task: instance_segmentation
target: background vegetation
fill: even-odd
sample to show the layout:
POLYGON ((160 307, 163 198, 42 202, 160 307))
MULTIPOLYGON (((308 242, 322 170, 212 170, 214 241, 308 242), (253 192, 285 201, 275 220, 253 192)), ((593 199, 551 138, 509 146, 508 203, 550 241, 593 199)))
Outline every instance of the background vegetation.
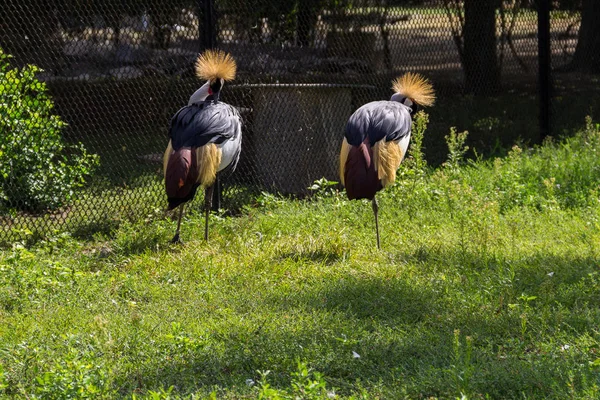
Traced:
POLYGON ((22 69, 9 67, 8 57, 0 47, 0 213, 7 210, 23 210, 37 212, 58 208, 73 200, 75 190, 84 186, 85 178, 89 176, 98 162, 97 157, 87 153, 82 144, 70 145, 65 142, 62 131, 66 124, 53 111, 53 103, 47 92, 46 85, 37 79, 36 74, 40 69, 31 65, 22 69))
MULTIPOLYGON (((546 142, 540 147, 515 146, 505 159, 464 161, 466 133, 452 129, 447 136, 447 161, 437 169, 429 168, 418 145, 414 146, 395 186, 379 195, 382 251, 376 251, 372 212, 368 202, 349 201, 326 181, 315 182, 312 198, 294 201, 263 193, 239 217, 211 216, 211 240, 203 242, 201 216, 193 213, 183 221, 183 247, 167 244, 176 225, 158 211, 139 223, 127 224, 84 240, 69 234, 54 235, 32 246, 18 242, 0 254, 0 394, 13 398, 234 398, 291 399, 460 398, 591 399, 599 396, 600 248, 599 162, 600 126, 588 119, 585 129, 570 139, 546 142)), ((415 127, 417 145, 427 120, 422 114, 415 127)))

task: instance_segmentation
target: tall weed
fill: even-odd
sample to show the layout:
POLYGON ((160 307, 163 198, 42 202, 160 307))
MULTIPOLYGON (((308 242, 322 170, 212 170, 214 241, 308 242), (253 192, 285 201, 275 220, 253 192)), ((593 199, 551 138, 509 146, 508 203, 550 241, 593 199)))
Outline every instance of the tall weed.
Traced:
MULTIPOLYGON (((586 122, 586 129, 575 136, 561 141, 546 140, 543 145, 532 148, 525 148, 521 145, 514 145, 506 157, 464 164, 462 159, 467 149, 464 145, 466 133, 457 134, 454 127, 446 138, 449 149, 448 159, 444 166, 432 174, 432 190, 437 193, 443 193, 447 199, 460 197, 469 195, 472 199, 482 204, 488 202, 496 202, 501 212, 505 212, 516 207, 531 207, 538 210, 549 208, 573 208, 595 206, 598 202, 598 194, 600 190, 600 164, 597 159, 600 152, 600 124, 594 124, 589 117, 586 122)), ((454 201, 452 208, 456 205, 454 201)))

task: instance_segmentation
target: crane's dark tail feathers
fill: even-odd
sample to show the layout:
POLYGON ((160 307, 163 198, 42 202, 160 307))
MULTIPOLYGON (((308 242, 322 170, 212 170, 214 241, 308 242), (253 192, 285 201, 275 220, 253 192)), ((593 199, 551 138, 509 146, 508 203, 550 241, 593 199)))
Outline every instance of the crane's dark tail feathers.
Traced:
POLYGON ((434 104, 435 100, 435 93, 433 87, 428 79, 417 73, 407 72, 407 73, 393 81, 392 88, 395 93, 399 93, 421 106, 430 106, 434 104))
POLYGON ((171 210, 181 204, 191 200, 194 196, 198 186, 209 187, 213 185, 221 162, 222 154, 221 149, 212 143, 195 149, 186 147, 174 151, 170 142, 165 152, 163 163, 164 171, 165 185, 169 204, 167 209, 171 210))
POLYGON ((196 152, 189 148, 182 148, 176 151, 172 150, 171 144, 168 145, 164 160, 165 186, 168 199, 168 209, 171 210, 193 198, 198 186, 198 170, 196 152))
MULTIPOLYGON (((396 178, 397 171, 404 157, 404 154, 400 143, 396 141, 388 141, 382 140, 376 143, 370 150, 369 154, 372 154, 372 160, 367 159, 370 158, 362 152, 351 151, 353 147, 350 145, 344 137, 340 153, 340 157, 339 174, 342 185, 347 186, 346 179, 346 174, 354 175, 354 171, 347 171, 347 168, 353 168, 357 161, 355 158, 360 158, 361 155, 366 164, 360 168, 361 170, 366 167, 367 171, 370 167, 371 160, 377 173, 377 179, 381 182, 381 186, 386 187, 394 183, 396 178), (354 159, 347 160, 352 153, 354 159)), ((368 177, 372 180, 371 174, 366 173, 368 177)), ((362 185, 367 185, 364 181, 362 185)))
POLYGON ((375 196, 376 192, 382 189, 381 181, 379 180, 373 159, 373 153, 367 138, 360 146, 349 146, 350 149, 344 167, 344 184, 347 196, 350 200, 355 199, 371 199, 375 196))

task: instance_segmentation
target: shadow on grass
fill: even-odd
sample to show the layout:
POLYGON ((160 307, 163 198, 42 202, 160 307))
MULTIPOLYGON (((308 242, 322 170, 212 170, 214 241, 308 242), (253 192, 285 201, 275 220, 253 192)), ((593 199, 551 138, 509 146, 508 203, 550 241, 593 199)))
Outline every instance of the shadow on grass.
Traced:
POLYGON ((144 253, 148 251, 155 252, 169 247, 178 248, 170 243, 173 234, 175 229, 173 223, 173 229, 167 222, 163 223, 155 223, 162 219, 167 220, 167 216, 158 214, 150 217, 150 220, 146 222, 132 222, 128 219, 109 218, 98 220, 91 220, 77 223, 71 230, 71 235, 79 239, 89 241, 106 239, 112 241, 112 246, 111 256, 122 257, 127 257, 144 253))
MULTIPOLYGON (((342 312, 350 319, 360 319, 384 321, 392 321, 396 324, 412 324, 421 321, 430 310, 434 309, 437 296, 434 292, 413 287, 405 280, 396 278, 386 279, 375 277, 368 277, 364 278, 347 276, 349 277, 338 279, 325 278, 322 286, 310 291, 304 291, 295 295, 295 303, 294 308, 299 307, 304 308, 311 313, 313 309, 334 312, 342 312)), ((285 300, 275 298, 270 300, 272 304, 285 304, 285 300)))
POLYGON ((101 220, 93 220, 77 223, 70 231, 72 236, 75 238, 86 241, 93 240, 95 236, 99 234, 110 237, 118 227, 121 222, 117 220, 108 218, 101 220))
POLYGON ((287 259, 297 262, 310 262, 328 265, 333 264, 343 258, 343 254, 334 250, 316 249, 312 250, 303 249, 299 250, 294 250, 279 252, 275 258, 275 261, 283 261, 287 259))
MULTIPOLYGON (((526 392, 532 398, 561 398, 571 372, 579 382, 591 372, 576 365, 593 361, 594 354, 583 352, 578 357, 563 355, 558 347, 555 353, 541 350, 545 343, 556 341, 555 335, 568 327, 576 332, 572 340, 589 333, 599 324, 597 311, 581 313, 582 309, 596 309, 600 303, 600 280, 592 278, 599 261, 594 255, 578 257, 551 255, 541 252, 518 258, 486 259, 475 253, 468 254, 473 262, 462 270, 457 261, 465 255, 462 251, 436 251, 425 254, 421 251, 403 256, 422 264, 424 276, 437 267, 469 274, 464 281, 417 285, 400 274, 393 277, 331 273, 300 290, 266 295, 262 313, 249 314, 240 320, 212 321, 207 335, 191 337, 205 342, 186 348, 179 343, 166 343, 162 353, 165 357, 155 357, 142 367, 141 375, 122 377, 128 390, 148 390, 175 385, 179 394, 186 395, 213 385, 224 387, 244 387, 246 378, 257 379, 257 370, 271 370, 270 383, 277 387, 289 387, 291 374, 295 369, 295 359, 305 360, 311 367, 323 373, 329 381, 342 384, 339 394, 348 394, 357 379, 368 385, 377 383, 391 392, 389 399, 400 395, 404 389, 416 397, 453 398, 461 390, 478 396, 488 394, 493 398, 515 398, 526 392), (531 314, 523 333, 521 324, 523 309, 514 309, 496 300, 509 294, 516 303, 522 291, 539 297, 529 305, 531 314), (473 354, 468 362, 465 358, 465 336, 473 337, 473 354), (468 372, 471 376, 461 389, 455 383, 468 372), (461 343, 457 351, 455 344, 455 330, 461 343), (508 275, 513 282, 502 282, 508 275), (352 351, 361 355, 353 359, 352 351), (485 285, 491 281, 498 286, 485 285)), ((183 326, 195 323, 184 319, 183 326)))

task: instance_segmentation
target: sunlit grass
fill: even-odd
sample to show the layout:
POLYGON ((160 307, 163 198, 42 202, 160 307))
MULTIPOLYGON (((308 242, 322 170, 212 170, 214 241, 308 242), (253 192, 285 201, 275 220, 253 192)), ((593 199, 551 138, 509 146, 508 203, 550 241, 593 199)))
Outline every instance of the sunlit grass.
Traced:
MULTIPOLYGON (((139 222, 126 222, 79 240, 70 233, 49 237, 31 247, 17 245, 0 253, 0 394, 16 398, 169 398, 377 398, 567 398, 586 399, 598 397, 600 298, 600 207, 598 203, 600 128, 590 121, 585 131, 564 143, 548 143, 541 149, 514 149, 506 160, 466 163, 458 156, 436 171, 409 161, 400 172, 399 184, 379 195, 382 250, 376 251, 373 216, 369 202, 351 201, 327 187, 308 200, 294 201, 263 193, 237 217, 211 216, 210 242, 203 241, 203 221, 196 211, 183 218, 181 246, 168 244, 176 224, 162 213, 151 214, 139 222)), ((454 139, 449 152, 459 155, 463 141, 454 139)))

